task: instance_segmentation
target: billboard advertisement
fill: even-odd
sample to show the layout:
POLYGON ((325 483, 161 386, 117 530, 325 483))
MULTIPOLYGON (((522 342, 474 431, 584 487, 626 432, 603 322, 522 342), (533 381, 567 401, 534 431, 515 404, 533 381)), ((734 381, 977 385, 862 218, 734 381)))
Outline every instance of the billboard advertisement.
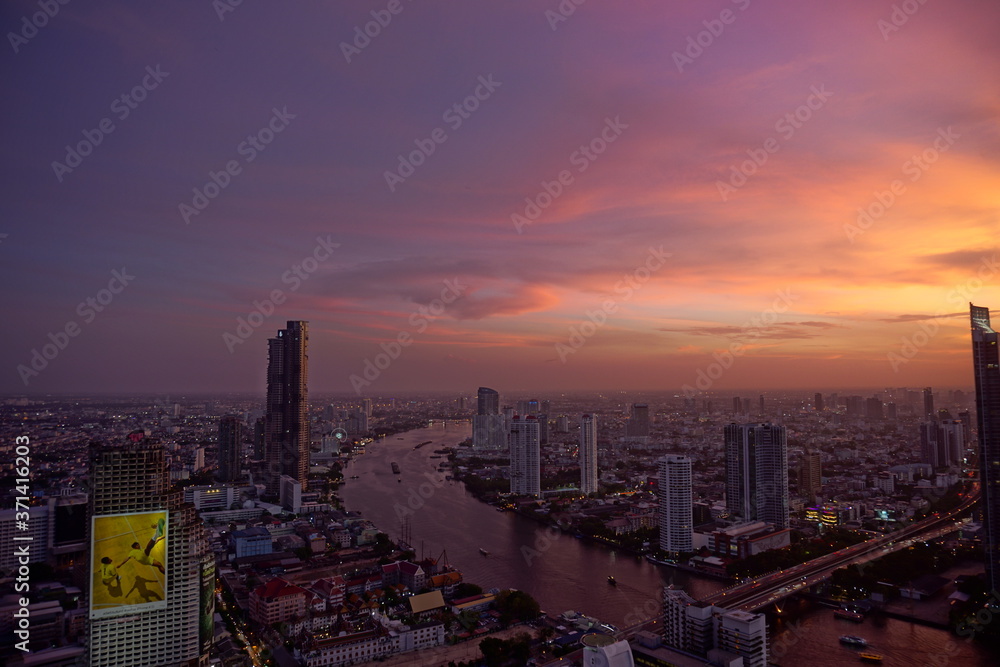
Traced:
POLYGON ((124 614, 132 614, 166 607, 167 543, 169 538, 168 514, 166 510, 148 512, 93 516, 91 528, 91 557, 90 618, 99 618, 124 614))
POLYGON ((200 634, 201 649, 203 653, 209 651, 212 647, 214 639, 214 625, 216 570, 215 557, 213 553, 208 552, 202 562, 201 567, 200 608, 200 634))

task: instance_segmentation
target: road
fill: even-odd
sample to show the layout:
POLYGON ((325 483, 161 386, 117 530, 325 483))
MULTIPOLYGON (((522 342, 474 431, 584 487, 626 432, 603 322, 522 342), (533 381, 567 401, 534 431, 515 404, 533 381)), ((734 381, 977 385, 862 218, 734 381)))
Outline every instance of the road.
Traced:
MULTIPOLYGON (((754 611, 816 584, 830 577, 835 570, 851 565, 861 565, 890 553, 907 548, 914 543, 937 538, 954 531, 960 527, 962 515, 974 507, 980 498, 980 489, 977 483, 960 505, 950 511, 934 515, 897 531, 839 550, 785 570, 774 572, 744 583, 733 585, 702 598, 703 602, 731 609, 754 611)), ((621 630, 615 635, 619 638, 631 638, 640 630, 657 631, 658 619, 643 621, 621 630)))
POLYGON ((979 501, 980 492, 977 484, 960 505, 953 510, 932 516, 899 530, 837 551, 785 570, 769 574, 748 582, 732 586, 705 597, 702 601, 734 609, 753 611, 814 585, 827 578, 837 569, 852 565, 861 565, 890 553, 908 548, 915 543, 937 538, 959 529, 961 515, 968 511, 979 501))

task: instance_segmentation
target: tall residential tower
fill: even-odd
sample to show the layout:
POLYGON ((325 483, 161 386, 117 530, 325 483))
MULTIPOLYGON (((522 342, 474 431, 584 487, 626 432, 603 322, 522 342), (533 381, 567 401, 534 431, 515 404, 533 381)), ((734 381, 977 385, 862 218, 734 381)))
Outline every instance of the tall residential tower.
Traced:
POLYGON ((282 474, 295 479, 306 490, 309 465, 309 451, 310 437, 308 415, 308 323, 304 321, 288 321, 286 329, 279 330, 277 336, 268 340, 267 397, 265 424, 265 473, 266 493, 272 496, 280 495, 282 474))
POLYGON ((789 527, 788 471, 786 433, 784 426, 769 423, 749 424, 734 424, 725 426, 726 504, 731 513, 736 514, 748 521, 766 521, 781 529, 789 527))
POLYGON ((669 553, 693 552, 692 460, 688 457, 676 455, 668 455, 658 460, 658 490, 660 537, 660 549, 669 553))
POLYGON ((208 544, 206 532, 192 505, 183 503, 182 491, 171 489, 163 447, 147 440, 138 431, 125 446, 97 446, 91 455, 89 594, 90 607, 87 649, 90 667, 150 666, 173 665, 185 667, 207 666, 214 633, 215 558, 208 544))
POLYGON ((983 542, 987 582, 987 586, 994 590, 1000 590, 1000 355, 998 351, 998 333, 991 328, 989 308, 970 305, 971 328, 977 411, 977 423, 979 440, 980 481, 982 493, 981 505, 984 517, 984 538, 983 542))
POLYGON ((597 427, 596 416, 585 413, 582 417, 579 450, 578 456, 581 474, 580 490, 582 494, 589 495, 598 491, 597 442, 597 427))
POLYGON ((537 419, 533 416, 513 418, 510 428, 510 489, 512 494, 523 495, 540 496, 540 459, 539 424, 537 419))
POLYGON ((218 431, 218 480, 226 482, 233 482, 240 479, 242 467, 243 424, 239 416, 235 415, 224 415, 220 421, 218 431))

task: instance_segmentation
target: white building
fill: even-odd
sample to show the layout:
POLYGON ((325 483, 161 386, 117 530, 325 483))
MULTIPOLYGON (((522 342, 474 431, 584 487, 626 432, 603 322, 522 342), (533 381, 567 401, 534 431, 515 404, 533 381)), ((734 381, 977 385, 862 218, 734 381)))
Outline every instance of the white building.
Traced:
POLYGON ((536 497, 540 496, 540 432, 538 420, 533 416, 522 417, 516 417, 511 421, 510 436, 510 469, 511 493, 518 495, 531 495, 536 497))
POLYGON ((597 435, 597 421, 594 415, 586 414, 582 416, 579 450, 578 455, 581 473, 580 489, 582 494, 589 495, 598 491, 597 435))
POLYGON ((583 667, 634 667, 635 664, 630 647, 627 641, 621 640, 616 641, 613 637, 603 634, 594 633, 583 636, 581 640, 583 647, 583 667))
POLYGON ((745 667, 767 667, 767 636, 766 619, 763 614, 757 614, 736 610, 722 612, 716 631, 716 647, 723 650, 743 657, 745 667))
POLYGON ((668 455, 658 460, 659 469, 658 486, 660 533, 660 549, 667 552, 693 552, 692 462, 690 458, 677 455, 668 455))
POLYGON ((768 667, 766 617, 762 614, 757 614, 715 606, 692 599, 683 590, 668 588, 664 589, 664 643, 675 648, 702 656, 708 656, 718 650, 741 657, 745 667, 768 667))

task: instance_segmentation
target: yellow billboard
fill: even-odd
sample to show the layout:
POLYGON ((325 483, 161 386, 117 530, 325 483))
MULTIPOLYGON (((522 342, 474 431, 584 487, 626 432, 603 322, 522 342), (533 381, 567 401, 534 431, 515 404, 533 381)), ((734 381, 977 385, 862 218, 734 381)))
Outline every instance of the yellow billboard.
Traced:
POLYGON ((128 613, 138 613, 166 606, 167 545, 168 538, 168 511, 159 511, 110 515, 96 515, 92 517, 90 618, 98 618, 128 613))

